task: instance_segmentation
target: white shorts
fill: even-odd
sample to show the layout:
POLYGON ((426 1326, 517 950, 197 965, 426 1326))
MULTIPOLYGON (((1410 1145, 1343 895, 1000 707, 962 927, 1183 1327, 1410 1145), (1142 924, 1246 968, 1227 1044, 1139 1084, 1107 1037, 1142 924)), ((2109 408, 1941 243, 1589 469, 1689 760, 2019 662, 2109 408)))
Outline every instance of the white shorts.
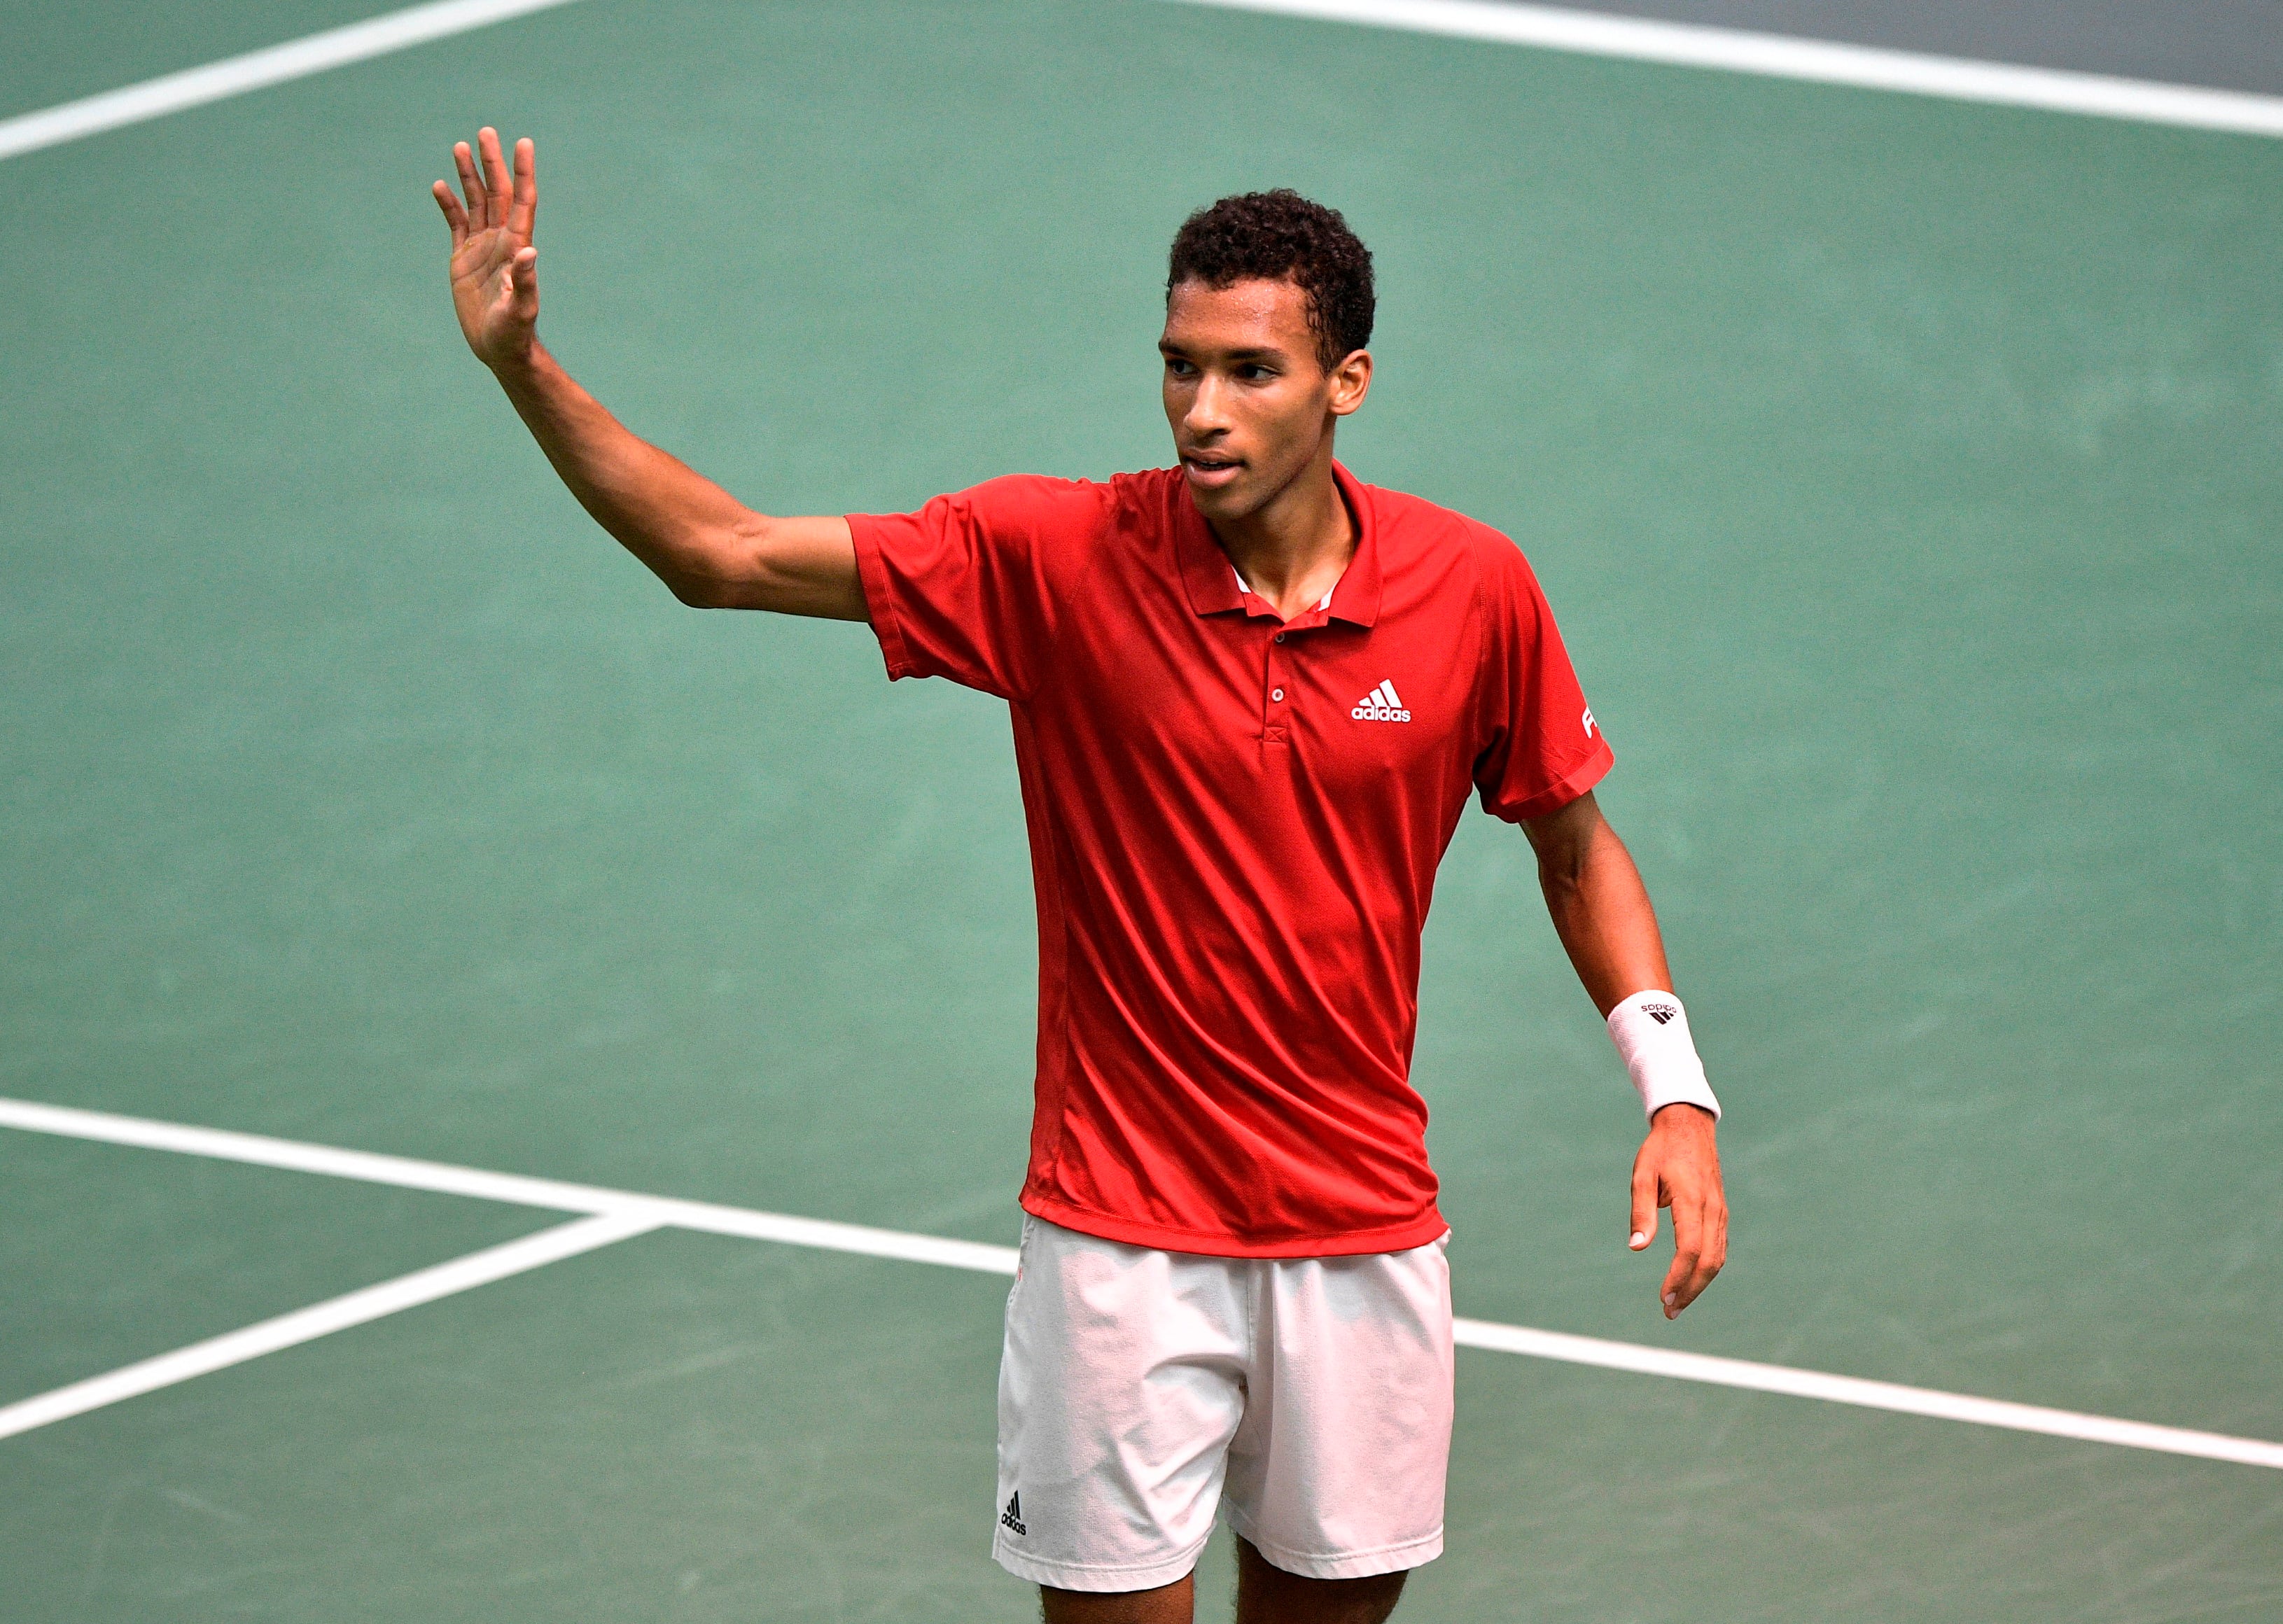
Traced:
POLYGON ((1000 1384, 996 1560, 1019 1577, 1059 1589, 1110 1593, 1173 1583, 1193 1568, 1224 1499, 1230 1526, 1275 1566, 1306 1577, 1350 1579, 1414 1567, 1440 1554, 1453 1385, 1453 1345, 1445 1239, 1403 1253, 1265 1261, 1171 1253, 1101 1239, 1025 1216, 1017 1278, 1009 1300, 1000 1384))

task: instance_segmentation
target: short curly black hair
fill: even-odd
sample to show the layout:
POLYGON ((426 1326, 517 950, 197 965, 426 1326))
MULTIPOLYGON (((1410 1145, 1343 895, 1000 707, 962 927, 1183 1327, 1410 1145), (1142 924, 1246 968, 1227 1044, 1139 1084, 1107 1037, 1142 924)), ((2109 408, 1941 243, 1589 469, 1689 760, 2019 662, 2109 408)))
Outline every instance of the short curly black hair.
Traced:
POLYGON ((1217 290, 1245 279, 1291 280, 1304 291, 1321 364, 1328 371, 1347 354, 1369 344, 1375 307, 1371 255, 1338 212, 1282 188, 1227 197, 1188 215, 1173 239, 1169 258, 1167 296, 1182 281, 1196 279, 1217 290))

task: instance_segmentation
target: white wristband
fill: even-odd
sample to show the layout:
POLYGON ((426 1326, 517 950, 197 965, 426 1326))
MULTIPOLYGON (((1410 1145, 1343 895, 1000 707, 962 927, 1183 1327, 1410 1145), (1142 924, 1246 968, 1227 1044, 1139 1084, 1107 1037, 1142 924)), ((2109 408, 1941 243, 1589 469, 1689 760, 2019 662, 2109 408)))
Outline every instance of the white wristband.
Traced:
POLYGON ((1684 1102, 1701 1107, 1718 1119, 1721 1109, 1708 1081, 1691 1037, 1685 1009, 1675 994, 1662 991, 1646 991, 1631 995, 1614 1007, 1608 1017, 1609 1031, 1650 1118, 1664 1106, 1684 1102))

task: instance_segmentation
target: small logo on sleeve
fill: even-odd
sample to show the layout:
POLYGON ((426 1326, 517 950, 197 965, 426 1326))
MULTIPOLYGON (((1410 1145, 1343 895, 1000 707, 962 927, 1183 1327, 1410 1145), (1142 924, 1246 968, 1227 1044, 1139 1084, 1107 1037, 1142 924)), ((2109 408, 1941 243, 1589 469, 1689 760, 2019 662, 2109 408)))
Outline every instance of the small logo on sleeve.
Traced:
POLYGON ((1596 728, 1595 720, 1588 706, 1583 712, 1581 719, 1585 734, 1590 738, 1594 735, 1596 728))
POLYGON ((1351 710, 1351 716, 1356 719, 1406 723, 1412 719, 1412 712, 1403 706, 1391 681, 1383 681, 1351 710))
POLYGON ((1011 1496, 999 1520, 1002 1526, 1019 1536, 1027 1535, 1027 1528, 1022 1516, 1018 1490, 1011 1496))

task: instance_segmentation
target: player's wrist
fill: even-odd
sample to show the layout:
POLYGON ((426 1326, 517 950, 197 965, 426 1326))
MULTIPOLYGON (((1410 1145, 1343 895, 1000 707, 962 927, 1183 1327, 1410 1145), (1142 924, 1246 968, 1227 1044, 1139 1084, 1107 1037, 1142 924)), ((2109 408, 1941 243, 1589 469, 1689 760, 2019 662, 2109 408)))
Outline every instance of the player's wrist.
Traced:
POLYGON ((1720 1106, 1707 1079, 1690 1032, 1685 1008, 1675 994, 1655 989, 1639 991, 1620 1001, 1609 1013, 1607 1025, 1648 1116, 1654 1124, 1660 1112, 1673 1105, 1695 1106, 1718 1122, 1720 1106))
POLYGON ((479 352, 479 357, 503 386, 512 388, 519 385, 528 385, 535 379, 543 354, 534 330, 527 330, 519 336, 503 344, 491 353, 479 352))

